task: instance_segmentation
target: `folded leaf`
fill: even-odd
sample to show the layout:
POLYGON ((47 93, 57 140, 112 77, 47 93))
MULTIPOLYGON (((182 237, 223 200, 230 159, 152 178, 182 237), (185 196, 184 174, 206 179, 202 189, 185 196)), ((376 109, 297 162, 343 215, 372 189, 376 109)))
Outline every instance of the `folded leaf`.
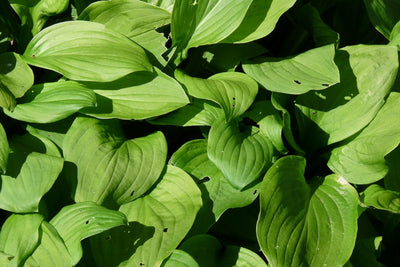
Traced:
POLYGON ((321 47, 310 50, 296 56, 287 59, 267 58, 260 59, 243 65, 244 71, 258 82, 269 91, 296 95, 305 93, 311 90, 323 90, 330 86, 340 82, 339 70, 334 62, 335 50, 334 44, 321 47))
POLYGON ((95 235, 112 228, 127 224, 126 216, 122 213, 117 211, 107 209, 92 202, 84 202, 66 206, 64 206, 61 210, 50 222, 55 228, 64 241, 72 259, 72 263, 74 266, 78 263, 82 256, 82 249, 80 241, 90 236, 95 235))
POLYGON ((376 184, 371 184, 361 195, 361 201, 367 206, 371 206, 378 209, 385 210, 395 213, 400 213, 400 193, 395 191, 387 190, 376 184))
POLYGON ((400 19, 400 3, 396 0, 364 0, 367 12, 371 22, 380 33, 382 33, 388 40, 392 30, 395 25, 400 19))
POLYGON ((98 23, 85 21, 69 21, 55 24, 45 29, 38 34, 31 40, 26 49, 23 57, 28 64, 56 71, 73 80, 96 81, 111 81, 122 77, 132 72, 145 71, 151 71, 152 67, 148 60, 144 50, 138 45, 124 36, 116 32, 109 30, 103 25, 98 23))
POLYGON ((306 164, 304 158, 296 156, 288 156, 277 160, 264 177, 260 193, 260 214, 257 226, 257 235, 259 243, 271 267, 302 266, 343 266, 349 259, 355 243, 357 230, 357 217, 358 196, 355 189, 342 178, 336 175, 331 175, 324 178, 314 178, 309 185, 305 182, 304 173, 306 164))

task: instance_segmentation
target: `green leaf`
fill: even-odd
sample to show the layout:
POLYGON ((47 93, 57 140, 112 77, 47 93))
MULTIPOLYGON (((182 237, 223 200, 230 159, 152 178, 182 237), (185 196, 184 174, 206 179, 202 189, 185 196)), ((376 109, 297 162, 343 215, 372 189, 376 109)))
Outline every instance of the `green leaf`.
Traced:
MULTIPOLYGON (((383 104, 386 97, 394 83, 398 69, 397 49, 391 46, 375 45, 359 45, 346 47, 338 51, 335 60, 340 69, 341 83, 320 92, 310 92, 304 95, 300 96, 296 99, 297 106, 301 112, 327 134, 327 144, 331 144, 345 139, 356 133, 366 126, 374 117, 383 104)), ((313 139, 309 141, 314 143, 318 136, 316 132, 306 132, 312 127, 306 124, 300 127, 302 132, 313 139)))
POLYGON ((6 172, 7 166, 8 158, 10 151, 6 133, 1 123, 0 124, 0 174, 4 174, 6 172))
POLYGON ((0 266, 2 266, 6 267, 11 265, 11 262, 14 256, 8 254, 1 251, 0 252, 0 266))
POLYGON ((268 138, 262 135, 257 127, 248 127, 244 126, 240 128, 237 121, 226 122, 221 118, 213 124, 209 133, 207 150, 209 159, 216 165, 228 180, 232 186, 238 189, 242 189, 254 182, 262 175, 271 164, 273 153, 273 147, 268 138))
POLYGON ((171 256, 164 261, 161 266, 162 267, 200 267, 198 263, 194 260, 192 256, 186 252, 178 249, 176 249, 171 255, 171 256))
POLYGON ((400 213, 400 193, 395 191, 387 190, 376 184, 371 184, 365 191, 361 193, 360 197, 362 202, 367 206, 371 206, 378 209, 385 210, 395 213, 400 213))
POLYGON ((159 70, 155 68, 155 73, 146 72, 134 73, 115 81, 107 83, 92 82, 88 83, 81 83, 86 87, 93 90, 97 95, 97 107, 85 109, 81 112, 86 114, 100 118, 116 118, 129 120, 134 119, 139 120, 162 115, 184 106, 189 103, 187 95, 179 83, 159 70))
POLYGON ((267 267, 267 265, 262 258, 252 251, 243 247, 233 246, 229 245, 224 248, 219 241, 215 237, 208 235, 197 235, 185 241, 179 248, 179 249, 184 251, 191 255, 197 262, 201 266, 215 267, 226 266, 248 266, 267 267))
POLYGON ((296 56, 287 59, 267 58, 263 58, 243 65, 244 71, 258 82, 269 91, 276 92, 298 95, 303 94, 311 90, 323 90, 330 86, 340 82, 339 70, 334 62, 335 50, 334 45, 328 45, 310 50, 296 56))
POLYGON ((71 257, 62 239, 59 235, 55 228, 50 224, 44 221, 43 221, 40 228, 41 233, 38 247, 37 247, 33 253, 26 261, 24 267, 46 267, 50 266, 65 267, 69 267, 73 266, 71 257))
POLYGON ((400 20, 400 3, 396 0, 364 0, 367 12, 371 22, 380 33, 382 33, 388 40, 390 35, 395 24, 400 20))
POLYGON ((178 70, 175 72, 175 76, 178 81, 184 84, 188 91, 189 95, 202 99, 210 100, 220 105, 224 111, 226 118, 228 121, 241 115, 248 109, 253 102, 258 91, 257 83, 245 74, 237 72, 230 72, 220 73, 205 79, 191 77, 178 70))
POLYGON ((382 179, 388 173, 388 168, 383 157, 396 148, 400 142, 400 122, 397 115, 400 114, 400 93, 393 92, 389 96, 386 102, 369 125, 360 132, 356 137, 346 144, 334 149, 331 154, 328 165, 331 170, 345 178, 348 182, 359 184, 368 184, 382 179))
POLYGON ((104 24, 107 28, 123 34, 131 39, 153 54, 161 64, 165 65, 166 62, 161 55, 168 49, 164 46, 167 40, 162 33, 157 32, 156 29, 169 24, 171 20, 171 13, 166 10, 138 0, 115 0, 113 1, 99 1, 91 5, 80 14, 79 19, 84 20, 88 20, 104 24))
POLYGON ((238 28, 251 4, 253 0, 204 0, 200 1, 196 0, 191 1, 185 0, 176 0, 174 6, 172 14, 171 31, 173 46, 177 46, 177 51, 182 53, 182 59, 186 58, 188 49, 192 47, 196 47, 201 45, 214 44, 218 43, 222 41, 238 28), (215 22, 218 22, 219 27, 215 27, 215 22))
POLYGON ((74 197, 76 202, 91 201, 101 204, 110 201, 114 201, 119 205, 134 200, 149 190, 159 177, 164 167, 167 154, 167 146, 165 138, 160 131, 144 137, 128 140, 124 136, 122 130, 117 121, 101 121, 93 118, 77 117, 65 137, 63 146, 64 156, 66 160, 75 163, 78 169, 77 185, 74 197))
POLYGON ((30 90, 12 112, 4 110, 7 115, 15 119, 33 123, 49 123, 61 120, 86 107, 96 106, 96 95, 92 90, 88 89, 76 82, 72 81, 59 81, 59 82, 40 84, 33 86, 31 90, 30 90))
MULTIPOLYGON (((128 250, 134 249, 133 253, 128 261, 124 262, 120 266, 155 266, 159 266, 164 259, 170 255, 182 240, 191 227, 195 219, 196 215, 202 204, 200 191, 190 176, 180 169, 172 166, 167 166, 166 172, 160 181, 148 195, 121 206, 120 210, 126 214, 128 219, 134 227, 130 235, 117 233, 117 239, 112 230, 109 234, 111 238, 107 246, 102 245, 99 239, 94 239, 91 245, 96 247, 95 257, 98 264, 107 263, 108 258, 113 258, 108 254, 118 255, 122 258, 124 251, 124 244, 128 244, 128 250), (100 245, 105 246, 100 250, 100 245)), ((101 266, 111 266, 105 264, 101 266)))
POLYGON ((4 175, 2 175, 2 184, 0 194, 0 208, 6 210, 18 213, 38 212, 39 203, 44 194, 48 192, 54 183, 63 168, 63 161, 61 158, 33 152, 34 153, 29 154, 20 172, 16 178, 4 175))
POLYGON ((249 42, 264 37, 273 31, 280 17, 289 9, 295 4, 296 0, 253 0, 243 20, 238 28, 227 38, 222 42, 232 43, 230 42, 240 43, 249 42))
POLYGON ((400 159, 400 145, 395 148, 395 149, 385 156, 386 163, 388 167, 388 172, 384 178, 384 182, 385 188, 399 192, 400 192, 400 163, 399 165, 400 159))
POLYGON ((28 45, 23 56, 25 60, 28 64, 56 71, 73 80, 98 81, 111 81, 122 77, 132 72, 145 71, 151 71, 152 67, 148 60, 144 51, 141 47, 126 37, 120 34, 107 29, 104 25, 98 23, 85 21, 69 21, 52 25, 42 31, 34 37, 28 45))
POLYGON ((82 249, 80 241, 86 238, 100 233, 107 230, 118 226, 127 224, 126 216, 122 213, 117 211, 107 209, 92 202, 83 202, 67 206, 64 206, 61 210, 50 222, 55 228, 64 241, 67 248, 71 256, 73 265, 77 264, 82 256, 82 249))
POLYGON ((394 27, 390 35, 389 41, 390 39, 389 45, 393 45, 397 46, 398 50, 400 50, 400 20, 394 27))
POLYGON ((18 215, 14 214, 7 218, 2 227, 0 234, 0 251, 9 255, 13 257, 10 261, 9 267, 23 266, 25 261, 32 253, 38 245, 39 239, 40 226, 44 218, 39 214, 34 214, 18 215))
POLYGON ((258 195, 259 183, 247 189, 242 191, 235 188, 230 183, 219 170, 210 160, 207 155, 207 140, 200 139, 187 142, 174 153, 169 161, 171 165, 177 166, 190 174, 195 180, 202 192, 203 201, 203 205, 199 212, 195 225, 200 228, 199 232, 207 232, 208 230, 227 209, 243 207, 252 203, 258 195))
POLYGON ((20 55, 10 52, 0 54, 0 107, 3 107, 4 109, 13 110, 16 104, 16 98, 22 97, 25 93, 33 84, 34 80, 34 76, 32 71, 29 67, 23 60, 20 55))
POLYGON ((355 243, 357 228, 357 216, 358 196, 356 190, 342 178, 336 175, 330 175, 324 178, 314 178, 308 185, 305 180, 304 175, 306 163, 304 158, 296 156, 287 156, 277 161, 265 175, 260 192, 260 214, 257 226, 257 235, 259 243, 271 266, 343 266, 350 257, 355 243))
POLYGON ((170 12, 172 12, 175 0, 141 0, 143 1, 152 4, 156 6, 158 6, 170 12))

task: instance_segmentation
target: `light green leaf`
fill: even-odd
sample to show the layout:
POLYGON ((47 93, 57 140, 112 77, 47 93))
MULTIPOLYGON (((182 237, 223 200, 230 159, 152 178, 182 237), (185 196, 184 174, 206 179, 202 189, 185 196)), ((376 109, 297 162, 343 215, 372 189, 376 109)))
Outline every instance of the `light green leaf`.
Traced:
POLYGON ((65 244, 71 256, 73 265, 77 264, 82 256, 82 249, 80 241, 84 239, 115 227, 128 224, 126 217, 123 213, 116 211, 107 209, 92 202, 84 202, 66 206, 50 221, 64 241, 65 244))
POLYGON ((323 90, 330 86, 340 82, 339 70, 334 62, 335 50, 334 45, 328 45, 310 50, 296 56, 287 59, 267 58, 260 59, 243 65, 244 71, 258 82, 269 91, 276 92, 298 95, 303 94, 311 90, 323 90))
POLYGON ((85 21, 69 21, 52 25, 42 31, 34 37, 28 45, 23 56, 25 60, 28 64, 56 71, 73 80, 98 81, 111 81, 122 77, 132 72, 145 71, 151 71, 152 67, 148 60, 144 50, 138 45, 124 36, 116 32, 109 30, 103 25, 98 23, 85 21))
POLYGON ((371 206, 378 209, 385 210, 395 213, 400 213, 400 193, 395 191, 387 190, 376 184, 371 184, 365 191, 361 193, 360 197, 362 202, 367 206, 371 206))
POLYGON ((25 261, 32 253, 38 245, 39 239, 40 226, 44 218, 39 214, 34 214, 18 215, 14 214, 7 218, 2 227, 0 234, 0 251, 1 251, 13 257, 10 262, 9 267, 23 266, 25 261))
POLYGON ((342 178, 336 175, 331 175, 324 178, 314 178, 310 184, 306 183, 304 176, 306 163, 304 158, 296 156, 287 156, 277 161, 269 170, 264 178, 260 193, 260 214, 257 226, 257 237, 262 250, 266 256, 271 267, 302 266, 343 266, 349 259, 355 243, 357 231, 357 216, 358 196, 356 190, 342 178))
POLYGON ((1 123, 0 124, 0 174, 4 174, 6 172, 7 166, 8 158, 10 151, 6 133, 1 123))
POLYGON ((0 252, 0 266, 5 267, 7 267, 11 265, 11 262, 14 256, 8 254, 1 251, 0 252))
POLYGON ((389 45, 393 45, 397 46, 398 50, 400 50, 400 20, 394 27, 390 35, 389 41, 390 39, 389 45))
POLYGON ((116 233, 117 239, 112 230, 109 234, 111 238, 107 246, 101 244, 100 240, 101 236, 97 239, 93 239, 92 246, 96 246, 95 252, 95 256, 97 264, 106 263, 102 266, 111 266, 106 264, 108 259, 118 255, 123 259, 124 248, 129 251, 134 250, 129 260, 121 264, 120 266, 157 266, 167 257, 172 253, 190 229, 195 219, 196 215, 202 204, 200 191, 190 176, 180 169, 172 166, 168 166, 164 175, 160 181, 156 186, 148 195, 121 206, 120 211, 124 212, 133 226, 130 235, 120 233, 116 233), (124 245, 128 244, 128 249, 124 245), (102 251, 99 246, 103 246, 102 251))
POLYGON ((156 6, 158 6, 170 12, 172 12, 175 0, 141 0, 143 1, 152 4, 156 6))
POLYGON ((0 107, 9 110, 13 110, 16 104, 16 98, 22 97, 25 93, 33 84, 34 80, 34 76, 32 71, 28 65, 24 62, 20 55, 10 52, 0 54, 0 107))
POLYGON ((31 90, 30 90, 16 107, 13 112, 5 111, 6 114, 11 117, 19 120, 34 123, 49 123, 61 120, 69 116, 85 107, 96 106, 96 95, 92 90, 88 89, 76 82, 72 81, 59 81, 59 82, 40 84, 33 86, 31 90))
POLYGON ((222 42, 233 43, 240 43, 249 42, 264 37, 273 31, 274 28, 282 14, 284 13, 295 4, 296 0, 253 0, 243 20, 238 28, 227 38, 222 42))
POLYGON ((44 221, 43 221, 40 228, 41 234, 38 246, 30 257, 26 261, 24 267, 47 267, 51 266, 64 267, 69 267, 73 266, 71 257, 62 239, 59 235, 55 228, 50 224, 44 221))
POLYGON ((382 33, 388 40, 394 26, 400 19, 400 2, 396 0, 364 0, 367 12, 371 22, 380 33, 382 33))
MULTIPOLYGON (((341 83, 320 92, 310 92, 297 98, 296 103, 300 111, 328 135, 327 139, 327 144, 331 144, 345 139, 356 133, 366 126, 374 117, 383 104, 386 97, 394 83, 398 69, 397 49, 393 46, 373 45, 359 45, 346 47, 338 51, 335 60, 340 69, 341 83)), ((312 132, 307 135, 315 140, 318 136, 316 132, 312 132)), ((300 127, 305 132, 312 127, 306 125, 300 127)))
POLYGON ((164 261, 161 266, 162 267, 200 267, 198 263, 194 260, 192 256, 186 252, 182 250, 176 249, 171 255, 171 256, 164 261))
POLYGON ((14 178, 6 175, 2 175, 2 182, 0 194, 0 208, 6 210, 18 213, 38 212, 39 203, 44 194, 48 192, 56 180, 63 167, 63 161, 61 158, 33 152, 34 153, 29 154, 18 175, 18 177, 14 178))
POLYGON ((171 33, 173 42, 173 46, 177 46, 177 51, 182 53, 181 59, 186 58, 187 50, 192 47, 196 47, 201 45, 214 44, 219 43, 231 34, 237 29, 244 18, 253 0, 204 0, 200 1, 196 0, 191 1, 185 0, 176 0, 174 6, 172 14, 171 33), (219 27, 215 27, 216 22, 218 22, 219 27))
POLYGON ((138 0, 115 0, 113 1, 99 1, 91 5, 80 14, 79 19, 83 20, 87 20, 104 24, 107 28, 123 34, 143 47, 154 55, 163 66, 166 62, 162 55, 167 49, 165 45, 167 40, 162 33, 157 32, 156 29, 169 24, 171 20, 171 13, 166 10, 138 0))
POLYGON ((78 170, 77 185, 74 197, 76 202, 91 201, 101 204, 105 202, 111 202, 115 201, 118 205, 131 201, 139 197, 147 191, 158 179, 164 167, 167 154, 167 146, 165 138, 160 131, 144 137, 128 140, 124 136, 121 127, 117 121, 102 121, 92 118, 78 117, 74 122, 64 138, 63 150, 65 159, 76 164, 78 170))
POLYGON ((227 121, 228 121, 243 114, 250 106, 253 102, 257 94, 258 90, 257 83, 245 74, 237 72, 227 72, 214 75, 207 79, 204 79, 191 77, 178 70, 175 72, 175 76, 178 81, 184 84, 187 89, 188 93, 192 96, 202 99, 210 100, 220 105, 224 111, 227 121))
POLYGON ((170 160, 170 164, 178 167, 190 174, 195 180, 202 192, 203 200, 203 205, 199 212, 195 225, 203 230, 198 232, 207 232, 208 230, 228 208, 237 208, 246 206, 252 203, 258 195, 259 183, 243 191, 239 190, 232 186, 217 167, 210 160, 207 155, 207 140, 200 139, 187 142, 174 153, 170 160))
POLYGON ((197 262, 201 266, 215 267, 226 266, 232 266, 243 267, 248 266, 267 267, 267 265, 261 257, 251 250, 241 247, 228 245, 224 248, 221 244, 215 237, 208 235, 197 235, 185 241, 179 248, 179 249, 184 251, 191 255, 197 262))
POLYGON ((138 120, 158 116, 172 111, 188 104, 189 100, 183 89, 179 83, 156 68, 154 73, 146 72, 134 73, 112 82, 106 83, 81 83, 86 87, 93 90, 98 95, 97 99, 98 103, 96 108, 89 108, 82 111, 83 113, 100 118, 116 118, 129 120, 134 119, 138 120))
POLYGON ((336 173, 342 176, 349 182, 359 184, 368 184, 382 179, 388 171, 388 168, 383 157, 396 148, 400 142, 400 122, 398 116, 400 113, 400 93, 393 92, 389 96, 386 102, 369 125, 360 132, 356 137, 346 144, 334 149, 331 154, 328 164, 329 168, 336 173))

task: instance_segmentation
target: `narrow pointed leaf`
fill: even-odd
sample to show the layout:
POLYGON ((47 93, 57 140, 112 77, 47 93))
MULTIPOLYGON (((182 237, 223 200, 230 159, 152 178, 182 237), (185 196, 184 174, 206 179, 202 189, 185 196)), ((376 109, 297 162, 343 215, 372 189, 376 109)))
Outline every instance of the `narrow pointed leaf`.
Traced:
POLYGON ((382 179, 387 174, 388 170, 384 157, 398 146, 400 142, 400 122, 397 115, 400 114, 400 93, 393 92, 389 96, 385 104, 378 113, 369 125, 361 131, 361 133, 348 143, 333 150, 328 163, 329 168, 336 173, 342 176, 349 182, 359 184, 368 184, 382 179))
POLYGON ((207 150, 209 159, 213 162, 233 186, 238 189, 242 189, 258 179, 266 170, 271 164, 273 153, 273 145, 267 138, 260 133, 258 128, 254 127, 246 127, 241 133, 237 121, 233 121, 228 123, 220 119, 213 124, 209 133, 207 150))
POLYGON ((0 251, 1 251, 13 257, 10 261, 9 267, 23 266, 25 261, 32 253, 38 245, 40 232, 40 226, 44 218, 39 214, 33 214, 19 215, 13 214, 6 220, 2 226, 0 234, 0 251))
POLYGON ((400 193, 395 191, 387 190, 376 184, 371 184, 361 195, 361 200, 366 206, 370 206, 378 209, 385 210, 395 213, 400 213, 400 193))
POLYGON ((123 35, 107 29, 104 25, 97 23, 85 21, 69 21, 55 24, 45 29, 35 36, 28 45, 23 56, 25 60, 28 64, 56 71, 73 80, 98 81, 111 81, 122 77, 132 72, 145 71, 151 71, 152 67, 148 60, 144 51, 141 47, 123 35))
POLYGON ((314 178, 309 185, 304 179, 305 159, 297 156, 287 156, 277 161, 270 169, 264 178, 260 194, 260 214, 257 226, 257 237, 262 250, 266 256, 271 267, 301 266, 343 266, 349 259, 355 243, 357 230, 357 217, 358 195, 355 189, 342 178, 336 175, 331 175, 324 178, 314 178))
POLYGON ((48 192, 57 178, 63 167, 63 161, 61 158, 38 153, 33 153, 29 154, 17 178, 4 175, 2 175, 2 182, 0 194, 0 208, 10 211, 20 213, 37 212, 38 210, 39 203, 44 194, 48 192))
POLYGON ((175 72, 175 76, 178 81, 184 84, 187 89, 189 94, 195 97, 213 101, 221 106, 225 113, 225 115, 228 121, 243 114, 250 106, 253 102, 258 91, 257 83, 245 74, 236 72, 226 72, 217 74, 207 79, 194 78, 187 75, 178 70, 175 72))
POLYGON ((395 0, 364 0, 367 12, 371 22, 380 33, 382 33, 388 40, 394 26, 400 19, 400 3, 395 0))
POLYGON ((229 43, 241 43, 253 41, 261 38, 266 36, 273 31, 279 19, 282 15, 284 13, 295 4, 296 0, 253 0, 243 20, 238 28, 223 41, 229 43))
POLYGON ((334 62, 335 50, 334 45, 327 45, 322 47, 313 49, 293 57, 287 59, 267 58, 257 60, 243 65, 244 71, 258 82, 269 91, 296 95, 305 93, 311 90, 323 90, 330 86, 340 82, 339 70, 334 62))
POLYGON ((33 123, 51 123, 65 118, 82 109, 82 108, 94 106, 96 105, 96 96, 93 91, 84 87, 78 83, 71 81, 59 81, 59 82, 40 84, 34 86, 25 96, 12 112, 4 111, 7 115, 15 119, 33 123))
POLYGON ((161 132, 157 132, 144 137, 128 140, 124 136, 122 130, 117 121, 102 121, 92 118, 78 117, 74 122, 64 138, 63 148, 65 159, 76 164, 78 169, 77 186, 74 197, 76 202, 89 201, 93 201, 99 204, 104 202, 113 200, 119 205, 133 200, 139 197, 147 191, 156 181, 159 177, 164 167, 167 153, 167 146, 165 138, 161 132))
POLYGON ((8 158, 10 151, 6 133, 1 123, 0 124, 0 174, 4 174, 6 172, 7 166, 8 158))
POLYGON ((73 266, 71 257, 62 239, 58 233, 52 225, 44 221, 43 221, 40 228, 41 232, 40 240, 38 246, 33 253, 27 260, 24 266, 27 267, 45 267, 50 266, 65 267, 69 267, 73 266))
POLYGON ((122 213, 117 211, 107 209, 92 202, 84 202, 78 203, 69 206, 65 206, 50 222, 55 228, 63 239, 68 250, 72 258, 72 264, 76 265, 82 256, 82 249, 80 241, 84 239, 115 227, 127 224, 126 216, 122 213))

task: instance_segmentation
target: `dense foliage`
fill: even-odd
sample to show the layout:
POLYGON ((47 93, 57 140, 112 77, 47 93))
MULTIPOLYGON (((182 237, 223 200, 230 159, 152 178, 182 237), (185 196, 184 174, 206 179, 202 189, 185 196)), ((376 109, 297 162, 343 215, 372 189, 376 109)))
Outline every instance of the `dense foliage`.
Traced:
POLYGON ((398 79, 400 39, 400 0, 131 0, 92 1, 88 0, 9 0, 0 2, 0 170, 1 175, 0 204, 0 266, 106 266, 222 267, 227 266, 275 267, 298 266, 400 266, 400 85, 398 79))

